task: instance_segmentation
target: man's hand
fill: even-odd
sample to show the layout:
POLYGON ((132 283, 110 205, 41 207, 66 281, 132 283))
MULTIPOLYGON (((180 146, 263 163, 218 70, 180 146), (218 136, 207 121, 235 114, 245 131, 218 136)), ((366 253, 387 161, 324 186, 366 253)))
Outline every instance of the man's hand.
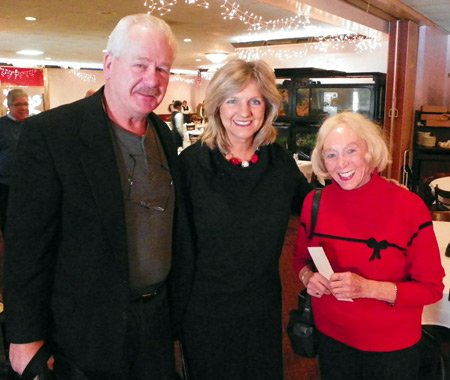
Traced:
POLYGON ((9 354, 11 365, 13 370, 20 375, 22 375, 26 367, 31 360, 40 348, 44 343, 44 340, 25 344, 10 344, 9 354))

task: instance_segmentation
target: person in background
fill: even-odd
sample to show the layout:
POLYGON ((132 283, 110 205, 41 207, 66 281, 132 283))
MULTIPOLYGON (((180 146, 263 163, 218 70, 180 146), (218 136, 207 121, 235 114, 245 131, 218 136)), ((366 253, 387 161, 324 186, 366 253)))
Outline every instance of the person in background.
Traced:
POLYGON ((170 69, 175 57, 176 43, 170 28, 165 22, 147 14, 125 16, 110 34, 104 61, 105 86, 93 95, 40 114, 25 121, 19 145, 12 183, 6 238, 5 295, 6 327, 12 368, 20 374, 45 341, 54 357, 48 363, 57 373, 58 378, 101 380, 148 379, 169 380, 174 378, 174 349, 170 320, 166 282, 172 261, 172 235, 177 171, 176 164, 177 154, 168 126, 152 112, 162 101, 169 83, 170 69))
POLYGON ((184 131, 183 128, 184 120, 184 116, 181 109, 182 105, 181 101, 176 100, 173 105, 173 111, 171 115, 172 131, 173 136, 176 147, 183 147, 183 135, 184 131))
POLYGON ((169 104, 168 109, 169 113, 171 114, 174 110, 174 102, 176 101, 172 100, 173 101, 169 104))
POLYGON ((204 105, 204 101, 197 105, 197 117, 203 120, 206 117, 204 105))
POLYGON ((191 111, 189 106, 188 105, 186 100, 185 99, 182 103, 182 106, 181 111, 184 116, 184 123, 189 123, 191 122, 190 115, 191 111))
POLYGON ((293 262, 295 270, 311 297, 315 323, 319 331, 319 366, 322 380, 341 380, 418 379, 420 361, 418 343, 421 337, 421 318, 423 306, 437 301, 442 297, 444 273, 430 215, 426 206, 418 196, 382 178, 379 174, 388 165, 389 153, 379 127, 361 115, 345 112, 327 119, 320 128, 312 158, 313 171, 320 176, 331 176, 333 183, 323 189, 315 229, 311 236, 311 209, 313 194, 309 194, 304 203, 293 262), (334 271, 329 280, 315 270, 307 247, 322 247, 334 271))
POLYGON ((5 231, 6 216, 9 194, 10 178, 17 144, 22 128, 22 121, 29 117, 29 110, 28 95, 23 89, 11 89, 7 95, 7 103, 9 111, 6 115, 0 118, 0 229, 3 235, 5 231))
POLYGON ((273 125, 280 101, 273 71, 264 61, 248 62, 241 60, 232 60, 216 72, 207 89, 205 104, 209 122, 199 141, 184 150, 180 155, 180 169, 183 180, 182 192, 185 198, 189 222, 184 225, 185 231, 177 236, 178 244, 192 258, 190 266, 184 265, 185 273, 191 269, 193 282, 183 287, 192 289, 186 299, 182 339, 188 369, 192 380, 250 380, 283 380, 281 301, 281 287, 279 271, 279 260, 290 215, 300 211, 303 199, 311 188, 293 160, 293 155, 275 142, 277 133, 273 125), (192 236, 194 241, 191 253, 184 240, 192 236))

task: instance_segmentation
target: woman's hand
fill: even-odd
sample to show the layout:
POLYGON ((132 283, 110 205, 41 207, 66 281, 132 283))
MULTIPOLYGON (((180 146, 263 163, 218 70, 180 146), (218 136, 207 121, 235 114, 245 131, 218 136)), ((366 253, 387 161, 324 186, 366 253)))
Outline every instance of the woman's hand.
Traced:
POLYGON ((329 282, 330 290, 337 299, 343 299, 370 298, 388 302, 392 305, 395 303, 397 296, 397 287, 395 283, 370 280, 351 272, 344 272, 340 273, 334 273, 331 277, 329 282))
POLYGON ((330 289, 329 282, 324 276, 317 272, 312 272, 311 270, 311 274, 307 280, 305 285, 307 289, 307 291, 311 296, 321 298, 325 294, 329 295, 331 293, 330 289))
POLYGON ((365 278, 350 272, 345 272, 341 273, 334 273, 330 278, 330 288, 332 293, 336 298, 341 299, 368 298, 371 293, 372 283, 373 281, 365 279, 365 278))

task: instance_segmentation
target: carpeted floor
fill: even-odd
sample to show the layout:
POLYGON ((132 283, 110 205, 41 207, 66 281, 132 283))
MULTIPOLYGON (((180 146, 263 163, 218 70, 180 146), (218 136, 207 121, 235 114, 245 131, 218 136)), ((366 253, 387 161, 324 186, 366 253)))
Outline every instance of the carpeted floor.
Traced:
POLYGON ((280 262, 280 270, 283 288, 283 348, 285 375, 285 380, 320 380, 317 359, 305 359, 294 355, 290 346, 289 339, 286 333, 286 327, 288 323, 288 317, 289 311, 297 307, 297 294, 303 287, 294 272, 291 265, 291 261, 299 223, 298 218, 292 217, 290 221, 280 262))

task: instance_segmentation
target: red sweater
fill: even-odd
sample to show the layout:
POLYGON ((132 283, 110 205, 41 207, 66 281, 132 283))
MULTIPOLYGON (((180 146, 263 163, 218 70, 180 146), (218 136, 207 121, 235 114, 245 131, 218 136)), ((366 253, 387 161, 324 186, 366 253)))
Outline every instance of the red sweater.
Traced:
POLYGON ((296 274, 307 264, 312 264, 307 246, 322 246, 335 273, 349 271, 369 279, 396 283, 398 288, 397 299, 393 307, 386 302, 373 299, 359 298, 353 302, 339 301, 332 295, 324 295, 321 299, 313 297, 313 312, 316 325, 321 332, 343 343, 364 351, 392 351, 409 347, 418 342, 421 336, 421 318, 423 306, 436 302, 442 297, 444 271, 441 265, 439 251, 428 209, 417 195, 386 181, 376 173, 367 185, 354 190, 343 190, 334 182, 323 190, 316 227, 313 237, 309 238, 312 198, 313 192, 306 197, 302 211, 301 220, 293 263, 296 274), (384 241, 377 250, 373 238, 378 242, 384 241))

